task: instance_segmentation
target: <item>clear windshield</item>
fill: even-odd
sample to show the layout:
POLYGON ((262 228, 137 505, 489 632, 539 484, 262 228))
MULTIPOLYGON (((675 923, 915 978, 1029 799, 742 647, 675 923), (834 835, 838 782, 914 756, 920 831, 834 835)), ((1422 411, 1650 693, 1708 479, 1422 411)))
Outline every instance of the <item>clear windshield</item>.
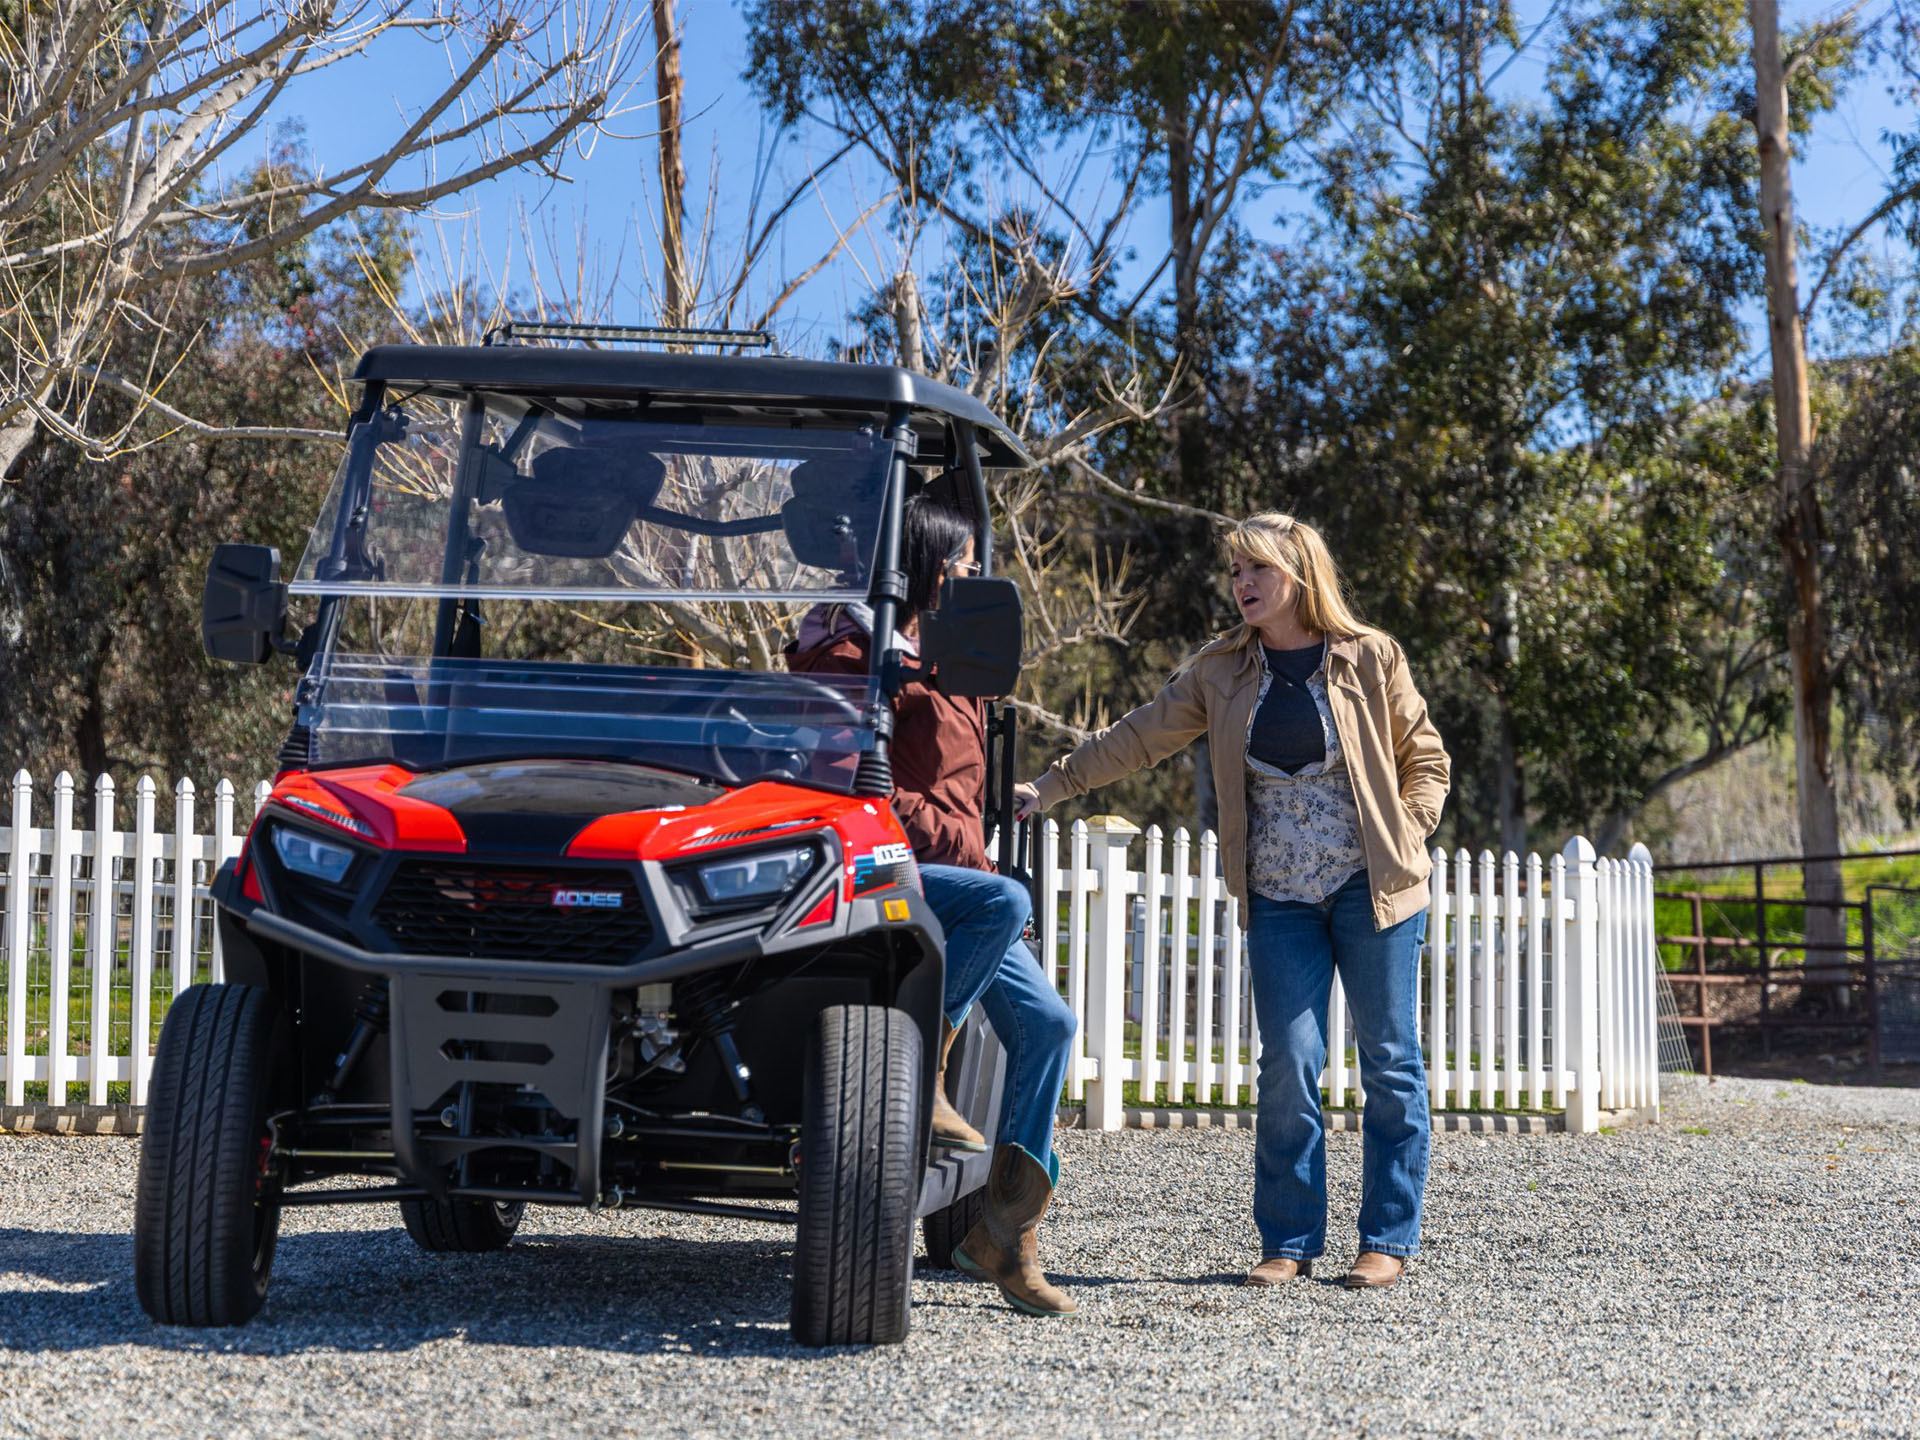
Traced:
POLYGON ((736 785, 758 779, 785 779, 850 793, 859 754, 873 746, 872 712, 878 701, 878 680, 864 677, 491 660, 413 660, 338 654, 319 657, 301 684, 298 707, 318 764, 395 761, 417 771, 498 759, 561 758, 639 760, 736 785))
POLYGON ((871 428, 701 423, 627 402, 564 397, 469 396, 411 397, 357 428, 290 588, 296 593, 668 601, 864 599, 868 591, 891 446, 871 428))

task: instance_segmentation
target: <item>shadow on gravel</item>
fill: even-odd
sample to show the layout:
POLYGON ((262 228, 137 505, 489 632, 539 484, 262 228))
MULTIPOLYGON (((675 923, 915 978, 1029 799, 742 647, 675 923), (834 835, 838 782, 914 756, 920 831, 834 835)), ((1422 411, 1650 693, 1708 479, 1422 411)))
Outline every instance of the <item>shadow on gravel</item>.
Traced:
POLYGON ((818 1355, 793 1345, 787 1330, 791 1272, 791 1242, 638 1237, 533 1236, 494 1256, 441 1256, 419 1252, 401 1230, 308 1233, 282 1236, 267 1305, 250 1325, 226 1331, 155 1326, 140 1309, 133 1289, 131 1237, 0 1228, 0 1351, 78 1351, 117 1345, 272 1356, 318 1351, 401 1351, 446 1338, 520 1347, 569 1347, 635 1354, 667 1351, 711 1355, 818 1355))

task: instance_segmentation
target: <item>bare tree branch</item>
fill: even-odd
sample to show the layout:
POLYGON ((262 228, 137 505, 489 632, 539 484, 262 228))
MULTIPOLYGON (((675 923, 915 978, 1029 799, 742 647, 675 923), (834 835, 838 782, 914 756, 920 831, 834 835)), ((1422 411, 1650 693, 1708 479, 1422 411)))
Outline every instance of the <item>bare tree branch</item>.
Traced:
MULTIPOLYGON (((279 440, 316 441, 344 445, 342 431, 300 427, 225 425, 210 423, 183 412, 162 399, 147 386, 99 366, 83 364, 76 367, 75 374, 134 400, 141 410, 156 413, 172 423, 173 429, 144 441, 138 446, 121 446, 93 455, 98 459, 148 446, 182 431, 212 439, 279 440)), ((74 438, 85 441, 84 433, 77 433, 74 438)))

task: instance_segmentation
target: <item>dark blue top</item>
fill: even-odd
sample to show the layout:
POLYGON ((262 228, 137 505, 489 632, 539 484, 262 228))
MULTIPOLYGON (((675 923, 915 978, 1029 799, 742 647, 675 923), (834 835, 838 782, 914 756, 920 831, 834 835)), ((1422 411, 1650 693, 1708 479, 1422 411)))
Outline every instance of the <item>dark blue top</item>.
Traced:
POLYGON ((1262 646, 1266 664, 1273 677, 1252 720, 1248 740, 1248 756, 1291 775, 1310 764, 1322 762, 1326 755, 1325 735, 1318 707, 1306 683, 1324 661, 1325 641, 1303 648, 1282 651, 1262 646))

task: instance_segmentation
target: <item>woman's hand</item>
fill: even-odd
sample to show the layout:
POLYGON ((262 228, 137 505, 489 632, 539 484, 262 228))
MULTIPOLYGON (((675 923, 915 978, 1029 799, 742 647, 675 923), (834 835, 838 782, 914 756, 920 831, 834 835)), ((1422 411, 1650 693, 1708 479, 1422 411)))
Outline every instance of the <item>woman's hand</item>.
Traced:
POLYGON ((1016 821, 1023 821, 1041 812, 1044 807, 1041 805, 1036 785, 1024 782, 1015 784, 1013 791, 1016 821))

